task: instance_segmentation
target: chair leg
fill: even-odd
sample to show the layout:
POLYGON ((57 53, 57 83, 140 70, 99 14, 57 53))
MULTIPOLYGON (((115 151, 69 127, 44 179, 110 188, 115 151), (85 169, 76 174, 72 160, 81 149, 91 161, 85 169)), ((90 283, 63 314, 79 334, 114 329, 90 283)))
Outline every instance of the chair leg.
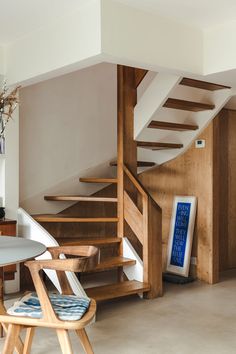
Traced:
POLYGON ((33 338, 35 331, 35 327, 29 327, 31 328, 27 328, 26 333, 26 335, 24 345, 23 354, 30 354, 31 349, 32 345, 33 338))
POLYGON ((72 348, 69 336, 68 331, 63 329, 57 329, 57 334, 58 338, 61 348, 63 354, 73 354, 72 348))
MULTIPOLYGON (((24 345, 19 335, 16 343, 15 349, 17 353, 18 354, 23 354, 24 345)), ((4 323, 2 323, 2 326, 4 330, 5 334, 7 334, 8 329, 8 325, 4 323)))
POLYGON ((78 336, 80 339, 82 345, 86 354, 94 354, 92 347, 86 332, 85 329, 80 329, 82 330, 76 330, 76 332, 78 336))
POLYGON ((21 327, 22 326, 18 325, 9 324, 8 326, 6 339, 4 345, 3 351, 2 354, 13 354, 14 352, 15 347, 18 341, 21 327))

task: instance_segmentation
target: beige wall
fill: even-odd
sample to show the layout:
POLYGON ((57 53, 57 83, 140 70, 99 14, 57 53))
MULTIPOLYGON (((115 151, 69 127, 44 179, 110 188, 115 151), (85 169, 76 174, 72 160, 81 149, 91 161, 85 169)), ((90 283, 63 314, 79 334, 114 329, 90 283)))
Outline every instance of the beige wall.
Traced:
POLYGON ((87 193, 79 183, 79 177, 89 173, 90 169, 94 168, 97 174, 102 169, 107 168, 110 172, 109 161, 116 156, 116 98, 116 66, 111 64, 100 64, 64 76, 39 83, 22 89, 20 96, 21 103, 20 108, 20 205, 28 211, 33 213, 42 212, 59 212, 69 204, 43 202, 44 194, 67 193, 87 193))

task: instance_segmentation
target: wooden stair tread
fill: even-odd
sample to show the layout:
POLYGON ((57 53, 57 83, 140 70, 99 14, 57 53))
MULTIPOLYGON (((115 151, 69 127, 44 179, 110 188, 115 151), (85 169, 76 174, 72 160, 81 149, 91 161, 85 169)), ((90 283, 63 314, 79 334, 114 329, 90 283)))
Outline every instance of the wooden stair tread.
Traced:
POLYGON ((121 241, 121 239, 117 237, 109 237, 105 238, 91 238, 77 239, 77 240, 74 238, 61 238, 57 239, 58 243, 61 245, 95 245, 99 246, 100 245, 119 244, 121 241))
POLYGON ((109 217, 111 218, 105 217, 100 217, 92 218, 87 217, 87 218, 71 216, 72 215, 58 214, 38 214, 32 216, 36 221, 41 222, 61 222, 65 223, 74 222, 82 223, 91 222, 95 223, 98 222, 98 223, 103 222, 118 222, 118 218, 116 217, 109 217))
POLYGON ((87 295, 91 298, 95 299, 96 301, 100 301, 113 299, 135 294, 146 292, 150 290, 150 285, 146 283, 144 283, 137 281, 133 280, 131 281, 126 281, 118 283, 101 286, 92 288, 85 289, 87 295))
POLYGON ((134 264, 137 262, 133 259, 126 258, 121 256, 116 256, 118 257, 112 257, 105 259, 99 263, 95 269, 88 271, 90 272, 103 271, 119 267, 136 265, 134 264))
POLYGON ((168 98, 163 107, 175 109, 191 111, 195 112, 207 110, 211 110, 215 108, 215 106, 211 104, 209 104, 197 102, 188 101, 179 99, 172 98, 168 98))
POLYGON ((170 143, 152 142, 137 141, 137 146, 142 148, 154 150, 174 149, 178 149, 183 147, 183 144, 170 143))
MULTIPOLYGON (((152 167, 156 165, 156 163, 155 162, 143 161, 137 161, 137 167, 152 167)), ((110 161, 110 166, 117 166, 117 161, 112 161, 111 163, 110 161)))
POLYGON ((84 178, 79 178, 80 182, 91 183, 115 183, 113 184, 117 183, 117 178, 104 178, 88 177, 82 177, 84 178))
POLYGON ((179 84, 182 85, 197 88, 212 91, 223 89, 232 89, 230 88, 232 87, 219 84, 212 83, 199 80, 192 79, 188 78, 183 78, 179 84))
POLYGON ((93 202, 91 201, 98 202, 117 202, 117 198, 111 197, 100 197, 88 196, 70 195, 59 195, 55 196, 45 196, 44 199, 48 201, 86 201, 93 202))
POLYGON ((165 130, 182 131, 194 131, 198 129, 199 128, 197 125, 189 124, 178 123, 159 121, 155 121, 153 120, 148 126, 148 128, 161 129, 165 130))

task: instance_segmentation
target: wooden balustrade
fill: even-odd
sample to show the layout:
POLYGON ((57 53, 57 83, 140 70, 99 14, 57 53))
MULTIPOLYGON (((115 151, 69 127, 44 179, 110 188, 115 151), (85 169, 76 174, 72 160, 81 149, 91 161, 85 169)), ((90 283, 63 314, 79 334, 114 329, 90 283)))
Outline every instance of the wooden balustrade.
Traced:
POLYGON ((139 209, 130 197, 126 190, 124 190, 124 218, 132 230, 139 240, 143 247, 143 282, 150 284, 151 288, 147 295, 148 298, 154 298, 162 295, 162 213, 161 209, 146 191, 145 189, 133 174, 129 170, 126 166, 123 166, 124 172, 141 197, 141 212, 139 209))

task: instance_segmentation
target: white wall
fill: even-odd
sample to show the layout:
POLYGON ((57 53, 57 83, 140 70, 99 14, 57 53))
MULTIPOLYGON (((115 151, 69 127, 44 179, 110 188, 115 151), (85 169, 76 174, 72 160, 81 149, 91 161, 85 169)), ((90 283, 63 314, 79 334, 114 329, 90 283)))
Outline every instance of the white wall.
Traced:
POLYGON ((1 75, 4 75, 6 70, 6 66, 5 49, 3 46, 0 46, 0 82, 1 80, 1 75))
POLYGON ((18 108, 14 113, 13 118, 8 124, 6 128, 6 134, 5 132, 6 140, 6 145, 5 168, 5 198, 6 216, 12 219, 16 219, 17 215, 17 211, 19 204, 19 112, 18 108))
POLYGON ((43 196, 47 194, 74 193, 88 193, 93 191, 84 190, 84 184, 79 183, 79 176, 88 175, 102 175, 112 174, 112 170, 109 166, 109 161, 116 156, 116 66, 111 64, 99 64, 85 69, 21 89, 20 98, 21 102, 20 109, 20 205, 30 213, 58 211, 64 208, 69 204, 56 203, 43 201, 43 196))
POLYGON ((6 46, 4 55, 0 52, 0 73, 6 69, 9 84, 20 83, 27 85, 34 83, 103 62, 118 63, 133 66, 146 68, 157 72, 166 71, 182 76, 191 75, 195 76, 202 75, 208 75, 228 70, 236 69, 236 53, 233 35, 236 29, 236 22, 227 23, 204 30, 163 17, 155 13, 147 12, 119 3, 114 0, 88 0, 86 4, 77 11, 44 27, 25 36, 6 46))
MULTIPOLYGON (((0 155, 0 205, 5 206, 6 210, 6 216, 12 219, 16 219, 17 215, 17 211, 19 204, 19 112, 18 107, 14 113, 12 119, 8 123, 6 127, 5 134, 6 144, 5 151, 5 155, 0 155)), ((2 87, 3 77, 4 76, 0 76, 0 87, 2 87)))
POLYGON ((57 22, 33 32, 28 35, 21 38, 7 46, 7 54, 6 54, 8 82, 12 84, 19 82, 23 83, 37 80, 37 81, 50 78, 60 74, 61 75, 98 62, 97 56, 101 53, 101 47, 100 0, 88 0, 86 5, 82 7, 71 15, 58 20, 57 22))
POLYGON ((102 6, 102 18, 101 22, 102 26, 102 51, 108 61, 139 67, 145 67, 157 72, 161 68, 191 72, 198 74, 202 74, 203 44, 203 40, 202 31, 193 27, 182 24, 166 18, 162 17, 155 13, 147 12, 109 0, 101 0, 102 6))
POLYGON ((202 32, 196 28, 178 23, 154 14, 130 7, 112 0, 88 0, 87 4, 74 14, 54 22, 50 25, 33 32, 19 39, 7 46, 6 55, 8 81, 12 84, 17 83, 29 84, 77 70, 103 61, 148 68, 155 71, 166 69, 177 70, 198 74, 202 74, 203 56, 203 39, 202 32))
MULTIPOLYGON (((17 219, 17 211, 19 204, 19 111, 20 110, 16 109, 11 120, 9 122, 6 128, 5 134, 6 142, 6 150, 4 155, 0 155, 0 205, 5 207, 6 217, 10 219, 17 219)), ((5 293, 13 293, 19 291, 19 270, 15 275, 15 279, 13 280, 5 281, 4 288, 5 293)), ((2 81, 2 76, 0 79, 0 84, 2 81)))
POLYGON ((235 69, 236 67, 236 50, 235 41, 236 21, 228 23, 225 23, 221 25, 213 27, 204 31, 204 74, 210 74, 223 71, 235 69))

